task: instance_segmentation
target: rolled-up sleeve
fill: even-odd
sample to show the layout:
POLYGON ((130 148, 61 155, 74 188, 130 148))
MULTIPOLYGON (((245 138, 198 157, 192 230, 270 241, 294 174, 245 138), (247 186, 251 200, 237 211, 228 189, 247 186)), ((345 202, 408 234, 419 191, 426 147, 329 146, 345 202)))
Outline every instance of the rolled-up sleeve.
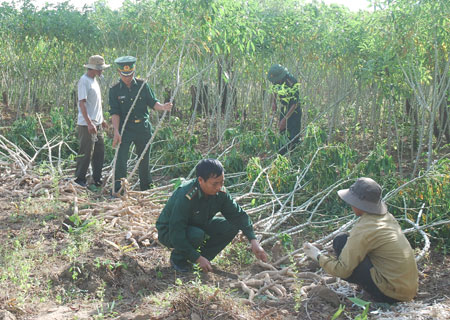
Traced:
POLYGON ((115 115, 120 115, 119 104, 117 96, 114 89, 111 88, 109 91, 109 99, 110 111, 110 115, 117 114, 115 115))
POLYGON ((148 83, 145 83, 145 88, 144 88, 146 93, 147 99, 147 104, 150 108, 154 109, 156 102, 159 102, 158 98, 157 100, 153 91, 149 86, 148 83))

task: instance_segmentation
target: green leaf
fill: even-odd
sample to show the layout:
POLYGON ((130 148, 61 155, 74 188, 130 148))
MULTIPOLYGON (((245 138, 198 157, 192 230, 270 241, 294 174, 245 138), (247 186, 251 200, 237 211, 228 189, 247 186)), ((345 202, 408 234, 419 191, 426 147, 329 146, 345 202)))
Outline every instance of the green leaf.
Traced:
POLYGON ((341 314, 345 309, 345 305, 340 304, 339 308, 338 309, 335 313, 331 319, 332 320, 336 320, 341 314))
POLYGON ((348 299, 354 303, 356 305, 362 308, 363 308, 368 305, 370 304, 370 302, 363 300, 359 298, 353 297, 349 297, 348 299))
POLYGON ((179 178, 172 180, 174 184, 174 190, 175 190, 179 187, 180 187, 183 181, 183 179, 182 178, 179 178))

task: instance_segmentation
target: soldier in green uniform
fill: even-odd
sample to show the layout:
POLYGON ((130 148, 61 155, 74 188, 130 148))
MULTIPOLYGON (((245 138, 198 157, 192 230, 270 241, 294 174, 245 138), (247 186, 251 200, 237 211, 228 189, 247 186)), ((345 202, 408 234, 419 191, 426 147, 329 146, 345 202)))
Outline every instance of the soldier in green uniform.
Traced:
POLYGON ((204 159, 199 162, 196 167, 197 178, 189 181, 180 186, 172 195, 166 204, 156 223, 159 241, 169 248, 173 248, 170 259, 172 267, 179 272, 188 272, 192 263, 197 263, 204 272, 212 271, 211 260, 229 244, 241 229, 251 244, 251 248, 256 257, 263 261, 267 261, 267 256, 264 250, 260 245, 255 236, 251 220, 244 210, 234 201, 224 188, 224 170, 222 164, 217 159, 204 159), (223 217, 214 217, 220 211, 223 217))
MULTIPOLYGON (((139 158, 151 137, 152 129, 149 119, 149 107, 155 110, 162 111, 170 111, 173 103, 169 102, 162 104, 156 99, 152 90, 144 80, 135 78, 135 68, 136 58, 131 56, 123 56, 115 60, 120 78, 119 82, 111 87, 109 94, 109 101, 111 108, 110 112, 112 119, 112 123, 114 130, 113 147, 120 145, 116 162, 114 190, 115 193, 119 191, 121 186, 121 178, 126 177, 127 171, 127 162, 131 143, 134 143, 139 158), (123 135, 121 135, 121 131, 124 126, 123 135), (134 103, 134 108, 130 111, 134 103)), ((148 190, 152 181, 149 171, 149 149, 148 147, 139 165, 139 170, 140 190, 148 190)))
POLYGON ((277 109, 277 95, 283 107, 280 111, 280 119, 278 125, 280 133, 288 132, 289 143, 280 149, 280 154, 286 153, 288 149, 291 149, 299 140, 299 136, 301 125, 301 111, 299 95, 299 87, 298 80, 284 67, 279 64, 276 64, 271 66, 267 75, 268 79, 275 87, 276 92, 272 97, 272 106, 274 113, 277 109))

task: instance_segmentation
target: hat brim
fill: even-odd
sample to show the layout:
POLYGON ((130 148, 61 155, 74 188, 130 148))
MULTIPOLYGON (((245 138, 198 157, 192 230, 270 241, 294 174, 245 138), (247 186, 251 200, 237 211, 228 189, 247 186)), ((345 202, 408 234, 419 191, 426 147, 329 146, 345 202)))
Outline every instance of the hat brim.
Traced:
POLYGON ((284 73, 276 76, 272 76, 272 75, 268 77, 268 79, 271 83, 276 84, 280 84, 285 77, 286 77, 287 73, 284 73))
POLYGON ((84 67, 87 68, 95 70, 103 70, 110 67, 110 65, 106 64, 102 65, 86 64, 85 63, 84 67))
POLYGON ((135 70, 131 70, 133 71, 127 71, 129 72, 123 71, 119 71, 120 74, 124 76, 129 76, 133 74, 134 74, 135 70))
POLYGON ((385 203, 381 199, 377 204, 363 200, 362 200, 357 197, 348 189, 342 189, 337 192, 339 197, 348 204, 366 212, 372 214, 381 215, 385 215, 387 212, 387 207, 385 203))

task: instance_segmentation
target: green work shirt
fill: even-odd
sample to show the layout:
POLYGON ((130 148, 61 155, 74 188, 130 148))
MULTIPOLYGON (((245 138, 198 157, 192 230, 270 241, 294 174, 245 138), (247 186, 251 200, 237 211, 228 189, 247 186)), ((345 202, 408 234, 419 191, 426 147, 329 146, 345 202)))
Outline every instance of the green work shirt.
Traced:
POLYGON ((186 230, 188 226, 193 226, 204 229, 208 223, 219 212, 234 226, 242 231, 249 240, 256 239, 251 219, 246 213, 232 198, 224 189, 213 196, 206 196, 201 190, 198 179, 194 179, 188 181, 176 190, 169 199, 161 213, 156 223, 159 237, 165 237, 167 240, 167 234, 172 247, 183 252, 183 253, 190 261, 195 262, 200 256, 199 252, 189 242, 186 235, 186 230))
POLYGON ((110 114, 113 115, 119 115, 120 119, 120 130, 122 127, 125 119, 137 96, 136 103, 129 117, 128 121, 132 124, 135 120, 148 121, 149 117, 149 112, 148 107, 153 108, 156 102, 158 102, 153 92, 150 88, 147 83, 143 84, 144 80, 133 78, 130 89, 121 80, 110 88, 109 94, 110 114), (138 93, 142 85, 143 87, 138 96, 138 93))

